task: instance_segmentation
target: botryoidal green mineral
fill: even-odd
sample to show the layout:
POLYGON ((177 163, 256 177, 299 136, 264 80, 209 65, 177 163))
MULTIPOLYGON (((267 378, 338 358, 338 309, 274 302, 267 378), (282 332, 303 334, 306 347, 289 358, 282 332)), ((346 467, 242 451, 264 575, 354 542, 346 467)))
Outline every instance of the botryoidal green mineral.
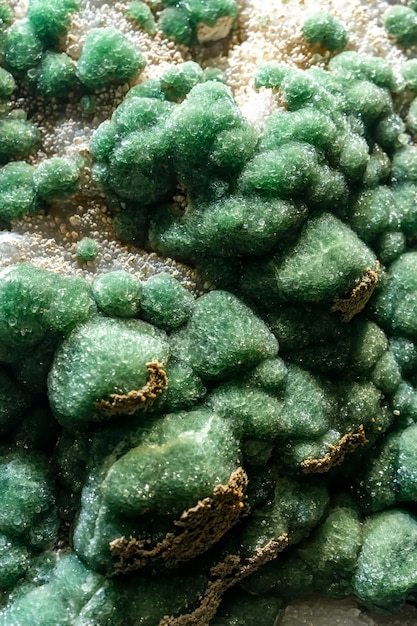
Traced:
MULTIPOLYGON (((127 240, 201 268, 206 293, 190 293, 173 273, 161 272, 141 279, 133 272, 117 270, 91 278, 65 277, 23 262, 0 270, 0 572, 0 626, 43 624, 114 626, 160 626, 163 616, 186 616, 200 624, 247 626, 247 620, 273 622, 287 601, 310 592, 337 598, 353 596, 367 609, 391 612, 413 597, 415 589, 417 392, 416 259, 417 154, 414 146, 416 73, 411 60, 398 73, 383 59, 348 51, 330 55, 327 70, 314 66, 304 71, 268 62, 256 70, 255 88, 276 91, 284 108, 271 114, 260 133, 243 117, 222 77, 189 60, 131 88, 112 116, 95 130, 90 145, 94 177, 117 211, 116 230, 127 240), (215 617, 205 614, 214 587, 218 598, 227 591, 215 617), (284 552, 269 562, 279 546, 284 552)), ((63 98, 82 83, 85 94, 137 79, 144 61, 123 34, 113 28, 93 28, 76 64, 52 46, 66 33, 78 2, 31 0, 26 20, 3 20, 4 73, 0 75, 0 95, 6 103, 21 78, 40 96, 63 98), (105 53, 109 64, 97 64, 105 53)), ((38 148, 36 128, 21 114, 8 115, 6 106, 0 179, 0 219, 4 224, 78 192, 81 162, 55 156, 34 166, 24 161, 38 148)), ((228 35, 235 19, 235 2, 165 2, 158 25, 179 42, 193 45, 228 35)), ((337 53, 348 34, 327 16, 314 16, 309 42, 337 53)), ((100 250, 96 241, 84 237, 76 246, 79 265, 93 262, 100 250)), ((132 2, 130 12, 149 16, 140 3, 132 2)))
POLYGON ((238 12, 238 6, 236 0, 211 0, 207 1, 197 0, 172 2, 167 0, 161 3, 165 7, 160 14, 157 25, 160 30, 169 38, 180 44, 187 46, 199 45, 223 39, 229 36, 235 24, 238 12))
POLYGON ((91 90, 100 90, 112 85, 122 84, 136 78, 145 65, 145 61, 140 51, 118 30, 113 27, 92 29, 87 36, 83 46, 81 55, 77 63, 77 75, 81 83, 91 90))
POLYGON ((330 14, 323 11, 314 14, 304 22, 302 29, 303 34, 311 45, 318 44, 330 51, 334 51, 343 49, 347 43, 348 39, 348 33, 341 23, 330 14))
POLYGON ((150 8, 146 3, 138 0, 133 0, 127 5, 126 12, 126 16, 135 22, 139 25, 150 35, 154 35, 156 31, 156 26, 154 18, 150 8))
POLYGON ((77 260, 81 263, 87 263, 95 260, 98 254, 99 250, 98 244, 96 240, 88 237, 83 237, 78 243, 76 248, 76 252, 77 260))

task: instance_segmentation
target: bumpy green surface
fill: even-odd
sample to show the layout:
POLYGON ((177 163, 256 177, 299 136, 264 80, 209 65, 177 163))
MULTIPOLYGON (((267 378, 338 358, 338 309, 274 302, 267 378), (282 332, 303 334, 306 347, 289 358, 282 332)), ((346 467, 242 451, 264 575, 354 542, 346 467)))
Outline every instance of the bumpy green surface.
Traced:
POLYGON ((73 194, 79 188, 79 169, 75 161, 68 159, 57 157, 53 157, 43 161, 36 169, 34 175, 34 182, 36 190, 41 197, 46 200, 60 199, 73 194))
POLYGON ((155 21, 149 6, 143 2, 136 0, 132 0, 128 5, 126 9, 126 15, 132 20, 140 25, 148 34, 152 35, 156 33, 156 28, 155 21))
POLYGON ((139 50, 119 31, 112 27, 91 29, 84 43, 81 55, 77 63, 77 75, 82 84, 92 90, 101 90, 113 85, 123 84, 136 77, 144 67, 145 61, 139 50), (107 60, 103 63, 103 59, 107 60))
POLYGON ((61 346, 56 355, 48 380, 48 392, 53 412, 61 422, 71 425, 80 421, 97 418, 98 409, 94 403, 107 399, 111 393, 125 394, 132 390, 139 390, 145 385, 147 378, 146 363, 156 361, 162 364, 166 361, 168 354, 168 346, 162 333, 157 333, 151 326, 139 321, 127 321, 98 318, 76 329, 61 346))
POLYGON ((26 120, 24 116, 18 114, 0 118, 0 163, 3 164, 13 159, 18 159, 26 157, 33 153, 38 146, 40 141, 40 135, 38 130, 33 124, 26 120))
POLYGON ((220 40, 228 36, 232 30, 238 11, 237 1, 233 0, 211 0, 207 1, 197 0, 173 2, 167 0, 161 3, 166 7, 161 13, 158 22, 158 26, 168 38, 172 39, 178 43, 188 46, 220 40))
POLYGON ((59 38, 65 36, 70 24, 70 14, 76 12, 79 8, 79 0, 55 0, 52 4, 46 0, 29 0, 27 15, 29 21, 35 32, 41 40, 50 45, 58 42, 59 38))
POLYGON ((406 599, 407 591, 416 587, 416 578, 415 549, 417 537, 417 528, 415 516, 400 510, 392 510, 373 516, 364 526, 364 543, 358 559, 357 569, 354 578, 354 590, 370 607, 382 609, 398 605, 406 599))
POLYGON ((88 237, 84 237, 78 242, 76 252, 77 257, 78 261, 82 263, 86 263, 90 261, 94 261, 97 256, 99 251, 99 247, 97 242, 93 239, 88 237))
MULTIPOLYGON (((197 266, 202 278, 193 296, 172 274, 159 273, 140 281, 135 274, 114 271, 89 280, 60 276, 25 263, 0 271, 0 586, 2 601, 0 626, 54 625, 83 626, 158 626, 163 615, 191 613, 221 568, 211 569, 232 554, 244 564, 271 541, 288 532, 287 550, 226 594, 212 626, 273 623, 283 604, 295 597, 315 592, 337 598, 353 595, 367 608, 392 612, 415 593, 417 392, 416 259, 417 155, 412 136, 417 130, 415 65, 411 59, 397 72, 384 60, 350 51, 323 57, 329 64, 303 71, 270 62, 256 70, 255 89, 273 89, 282 105, 259 132, 243 117, 221 75, 190 60, 132 88, 115 111, 94 133, 90 145, 93 175, 117 212, 115 227, 123 240, 197 266), (247 497, 224 487, 242 468, 248 476, 247 497), (238 523, 230 508, 216 510, 225 491, 243 515, 238 523), (145 558, 115 554, 125 540, 145 558), (138 569, 127 576, 114 574, 135 565, 138 569), (184 542, 174 557, 170 541, 184 542)), ((3 166, 0 170, 0 219, 5 223, 77 192, 82 164, 54 156, 33 167, 24 161, 37 147, 37 131, 21 113, 9 115, 8 100, 21 80, 35 97, 58 98, 60 107, 70 90, 83 96, 83 114, 93 116, 96 98, 88 93, 135 79, 144 62, 124 36, 113 29, 93 29, 76 66, 58 46, 79 3, 63 0, 53 4, 31 0, 27 19, 13 24, 0 2, 4 56, 0 85, 3 166)), ((133 1, 126 12, 152 34, 152 10, 167 34, 190 46, 227 36, 237 15, 235 2, 194 0, 149 7, 133 1)), ((306 39, 337 52, 346 35, 332 19, 313 17, 320 34, 306 39)), ((99 245, 85 238, 77 245, 77 259, 93 272, 99 245)), ((408 31, 393 33, 401 46, 409 45, 414 22, 407 20, 408 31)))
POLYGON ((194 299, 188 291, 169 274, 160 273, 151 277, 144 283, 141 303, 143 319, 168 331, 181 326, 189 319, 194 305, 194 299))
POLYGON ((6 69, 19 75, 23 74, 29 69, 37 65, 41 59, 44 48, 43 44, 29 21, 16 21, 4 32, 3 47, 3 64, 6 69))
POLYGON ((66 97, 76 84, 76 66, 73 60, 66 54, 53 51, 47 51, 41 61, 37 68, 36 83, 36 89, 39 94, 44 97, 66 97))
POLYGON ((12 74, 8 73, 4 68, 0 68, 0 99, 8 99, 14 91, 15 87, 15 82, 12 74))
POLYGON ((110 316, 121 317, 134 317, 138 312, 141 307, 142 294, 143 288, 141 282, 133 276, 123 270, 111 272, 98 277, 93 284, 93 295, 99 308, 106 314, 110 316))
POLYGON ((407 48, 416 44, 417 42, 417 14, 411 7, 399 6, 389 7, 384 16, 384 25, 389 35, 395 39, 401 47, 407 48))
POLYGON ((0 216, 3 221, 8 222, 12 219, 36 210, 38 204, 34 182, 34 168, 25 162, 21 161, 6 164, 0 170, 0 188, 1 192, 0 199, 0 216))
POLYGON ((331 51, 340 50, 344 48, 348 40, 348 33, 341 23, 330 14, 325 12, 320 12, 313 15, 304 22, 302 29, 304 35, 310 44, 319 44, 331 51))

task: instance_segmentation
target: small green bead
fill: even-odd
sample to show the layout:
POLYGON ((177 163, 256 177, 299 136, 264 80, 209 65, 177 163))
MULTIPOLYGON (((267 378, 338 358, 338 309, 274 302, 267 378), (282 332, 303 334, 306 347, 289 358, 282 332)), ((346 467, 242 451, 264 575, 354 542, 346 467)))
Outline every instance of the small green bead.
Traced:
POLYGON ((359 320, 355 328, 355 332, 352 340, 351 353, 350 357, 356 368, 359 373, 365 374, 371 370, 388 349, 388 340, 383 330, 378 325, 373 322, 359 320))
POLYGON ((81 96, 80 103, 82 111, 85 115, 93 115, 96 110, 96 99, 94 96, 90 95, 81 96))
POLYGON ((268 62, 260 65, 256 70, 254 76, 254 81, 255 87, 258 91, 261 87, 272 88, 279 88, 283 80, 289 71, 288 66, 279 64, 275 62, 268 62))
POLYGON ((407 252, 394 261, 389 268, 389 280, 376 293, 372 303, 372 314, 375 320, 392 335, 406 336, 414 340, 417 336, 417 301, 416 297, 417 289, 417 278, 416 274, 417 262, 417 252, 407 252))
POLYGON ((99 251, 99 247, 97 241, 88 237, 84 237, 78 242, 76 250, 76 255, 79 262, 84 263, 94 261, 97 256, 99 251))
POLYGON ((330 109, 334 108, 334 103, 330 93, 321 86, 311 75, 301 70, 290 70, 284 77, 279 88, 282 91, 287 111, 296 111, 306 106, 313 106, 319 109, 330 109))
POLYGON ((194 243, 190 244, 196 253, 199 249, 203 252, 208 251, 216 257, 231 258, 241 255, 258 255, 269 252, 275 247, 278 240, 302 225, 307 216, 307 209, 305 205, 288 200, 274 197, 261 197, 237 194, 224 197, 216 202, 201 206, 201 211, 197 211, 189 218, 189 231, 194 243))
POLYGON ((356 80, 368 80, 380 87, 384 87, 393 91, 398 85, 398 80, 391 65, 385 59, 376 56, 359 53, 355 51, 345 51, 331 58, 329 62, 329 71, 344 84, 352 84, 356 80))
POLYGON ((358 513, 354 508, 342 507, 333 508, 324 521, 300 547, 297 552, 305 563, 309 564, 313 577, 313 583, 316 590, 332 597, 344 597, 352 593, 351 578, 355 570, 357 560, 361 546, 361 524, 358 513))
POLYGON ((8 100, 11 95, 15 89, 16 85, 12 74, 5 70, 4 68, 0 67, 0 100, 8 100))
POLYGON ((140 51, 118 30, 112 27, 92 29, 88 34, 83 45, 82 52, 77 64, 77 73, 81 82, 90 90, 101 90, 113 85, 118 85, 127 83, 136 77, 144 67, 145 61, 140 51))
POLYGON ((36 85, 37 92, 44 97, 55 97, 59 98, 68 96, 70 92, 74 87, 77 81, 76 74, 76 66, 73 60, 66 54, 53 51, 47 51, 37 68, 36 85))
POLYGON ((215 26, 220 18, 228 17, 233 19, 237 17, 238 9, 236 0, 211 0, 208 2, 205 0, 189 0, 185 5, 188 13, 193 24, 204 24, 208 26, 215 26))
POLYGON ((75 161, 66 158, 58 157, 52 157, 41 162, 34 172, 34 183, 37 191, 42 198, 48 201, 64 198, 74 194, 79 189, 79 177, 80 175, 79 168, 75 161))
POLYGON ((392 337, 389 343, 390 349, 394 356, 401 370, 402 375, 406 378, 409 378, 417 368, 417 347, 414 342, 403 337, 392 337))
POLYGON ((57 538, 57 528, 58 524, 50 475, 47 463, 40 455, 17 449, 9 452, 2 449, 0 456, 0 525, 1 533, 30 547, 41 549, 53 545, 57 538))
POLYGON ((402 381, 400 369, 393 355, 390 351, 386 351, 375 365, 371 373, 370 379, 375 386, 386 396, 390 396, 394 394, 402 381))
POLYGON ((140 131, 144 131, 153 127, 166 119, 172 111, 175 105, 164 100, 162 101, 156 98, 144 97, 133 95, 124 100, 116 110, 113 115, 111 121, 114 125, 115 131, 120 135, 125 135, 129 132, 140 131))
POLYGON ((363 542, 353 581, 354 594, 358 600, 370 610, 385 611, 393 612, 403 604, 417 583, 416 571, 417 563, 416 553, 417 539, 417 518, 403 510, 394 509, 373 515, 366 520, 363 530, 363 542))
POLYGON ((356 81, 346 88, 346 95, 349 106, 353 114, 360 117, 366 125, 371 124, 392 113, 392 101, 388 91, 377 86, 373 83, 369 81, 356 81))
MULTIPOLYGON (((161 400, 165 412, 177 411, 186 409, 190 409, 202 399, 206 395, 206 390, 200 377, 196 375, 192 368, 185 362, 179 359, 174 358, 169 361, 165 369, 169 382, 168 386, 161 395, 161 400)), ((156 400, 155 405, 156 410, 158 410, 158 400, 156 400)))
POLYGON ((346 179, 342 172, 336 169, 332 168, 325 164, 320 164, 314 171, 313 175, 310 181, 310 186, 306 191, 305 199, 309 206, 313 208, 335 211, 339 207, 345 207, 349 195, 349 191, 346 179))
POLYGON ((361 136, 354 133, 349 133, 341 140, 341 148, 339 158, 340 159, 339 164, 340 170, 346 177, 350 181, 355 181, 361 179, 364 173, 369 159, 369 149, 367 141, 361 136))
POLYGON ((318 44, 331 51, 341 50, 346 46, 348 39, 348 33, 342 24, 327 12, 321 11, 313 15, 305 21, 302 27, 303 34, 311 45, 318 44))
POLYGON ((11 587, 24 575, 30 564, 30 557, 27 548, 15 542, 10 541, 5 535, 1 534, 0 537, 0 585, 3 589, 7 589, 11 587))
POLYGON ((217 165, 224 168, 232 168, 237 170, 249 160, 254 154, 258 141, 258 136, 253 126, 249 123, 242 122, 242 124, 236 124, 234 128, 219 132, 212 145, 210 159, 217 165))
POLYGON ((383 18, 385 28, 390 36, 395 39, 398 44, 405 48, 411 47, 417 43, 417 13, 408 7, 399 5, 390 7, 386 11, 383 18))
POLYGON ((248 162, 242 173, 241 180, 242 188, 246 191, 260 190, 266 193, 277 195, 285 198, 294 196, 302 192, 309 184, 314 175, 317 165, 317 154, 313 146, 306 143, 296 142, 289 142, 273 150, 256 154, 254 158, 248 162))
POLYGON ((417 147, 415 146, 409 145, 402 148, 395 153, 392 162, 392 179, 396 182, 417 182, 417 147))
POLYGON ((391 170, 391 162, 387 154, 377 145, 375 145, 368 161, 362 181, 363 186, 366 188, 370 188, 378 186, 380 184, 384 184, 388 180, 391 170))
POLYGON ((96 161, 107 161, 111 155, 113 149, 117 138, 117 128, 113 121, 109 120, 105 120, 95 131, 91 137, 89 149, 92 156, 96 161))
POLYGON ((407 87, 413 91, 417 91, 417 59, 411 59, 404 62, 401 67, 401 73, 406 82, 407 87))
POLYGON ((407 124, 407 127, 411 133, 416 134, 417 132, 417 98, 415 98, 411 103, 408 111, 406 120, 407 124))
POLYGON ((8 0, 0 0, 0 29, 10 25, 13 21, 14 16, 13 9, 9 5, 8 0))
POLYGON ((121 270, 107 273, 95 279, 92 287, 93 291, 93 295, 99 308, 107 315, 115 317, 134 317, 140 309, 142 294, 142 286, 141 281, 127 272, 121 270))
MULTIPOLYGON (((399 428, 405 428, 417 422, 417 393, 414 387, 408 383, 402 382, 399 386, 392 400, 392 405, 394 410, 398 411, 398 415, 396 417, 396 422, 399 428)), ((412 369, 414 369, 412 363, 411 365, 412 369)), ((406 371, 404 367, 402 371, 406 371)), ((397 353, 395 357, 397 360, 397 353)))
POLYGON ((382 264, 388 266, 407 250, 407 239, 403 232, 388 232, 383 234, 375 241, 374 246, 378 258, 382 264))
POLYGON ((125 135, 115 148, 112 154, 112 158, 108 172, 108 183, 110 187, 119 197, 145 205, 153 204, 166 198, 173 190, 173 177, 171 169, 171 163, 167 157, 167 151, 165 126, 161 125, 141 132, 132 132, 125 135))
POLYGON ((168 70, 165 71, 160 80, 160 85, 166 95, 167 99, 171 101, 176 101, 184 99, 191 89, 200 81, 203 72, 200 66, 196 63, 192 61, 188 61, 179 65, 171 65, 168 70))
POLYGON ((377 237, 383 234, 390 224, 392 207, 396 204, 395 197, 390 187, 384 186, 379 186, 373 189, 361 191, 350 210, 349 217, 349 222, 351 227, 359 236, 365 242, 373 241, 377 237))
POLYGON ((189 322, 186 328, 186 335, 185 340, 188 344, 188 356, 190 364, 197 373, 208 379, 223 379, 257 365, 266 358, 276 357, 278 347, 276 339, 261 319, 257 316, 237 298, 228 292, 218 290, 210 292, 197 299, 189 322))
POLYGON ((11 162, 0 169, 0 218, 8 222, 13 219, 35 211, 38 205, 36 191, 33 180, 34 176, 34 168, 25 162, 11 162))
POLYGON ((202 77, 201 78, 201 82, 211 81, 215 81, 225 83, 226 79, 224 72, 218 68, 214 67, 206 67, 203 71, 202 77))
POLYGON ((397 114, 394 113, 383 119, 379 122, 375 130, 375 139, 380 147, 388 151, 397 148, 401 146, 401 138, 400 136, 404 134, 406 128, 402 118, 397 114))
POLYGON ((144 284, 143 288, 142 305, 142 311, 141 316, 147 321, 166 330, 170 330, 182 326, 190 317, 194 304, 194 299, 190 292, 185 289, 175 278, 168 274, 164 273, 160 273, 150 277, 144 284))
POLYGON ((148 5, 138 0, 132 0, 128 5, 126 9, 126 16, 132 20, 138 23, 149 35, 154 35, 156 31, 156 26, 154 18, 152 13, 148 5))
POLYGON ((161 89, 160 80, 156 79, 147 79, 141 83, 131 88, 126 95, 125 99, 128 99, 132 97, 150 98, 154 98, 160 100, 164 100, 166 99, 164 91, 161 89))
POLYGON ((44 48, 43 44, 37 35, 30 22, 25 20, 18 20, 4 32, 2 45, 3 49, 3 64, 5 68, 14 74, 23 74, 38 64, 42 56, 44 48))
POLYGON ((336 125, 326 114, 321 112, 314 108, 305 108, 295 112, 281 111, 271 114, 266 123, 261 139, 260 146, 262 150, 267 150, 275 148, 291 141, 298 141, 312 144, 318 151, 322 151, 326 154, 332 153, 335 147, 338 143, 340 133, 336 125))
POLYGON ((27 15, 32 26, 38 37, 48 45, 56 44, 61 37, 65 36, 70 25, 70 14, 79 10, 79 4, 78 0, 56 0, 52 3, 47 0, 29 0, 27 15))
POLYGON ((0 348, 7 345, 16 350, 34 346, 46 337, 69 333, 77 325, 92 317, 96 312, 96 307, 88 284, 84 280, 77 277, 66 277, 38 268, 26 263, 22 263, 7 267, 1 271, 0 292, 0 348))
POLYGON ((0 119, 0 163, 5 163, 13 159, 20 159, 28 156, 36 150, 40 142, 40 134, 37 128, 31 123, 25 119, 10 115, 6 118, 0 119))
POLYGON ((164 9, 161 13, 157 24, 158 29, 162 30, 166 37, 173 40, 179 44, 188 46, 192 43, 194 34, 191 22, 187 14, 180 5, 180 8, 169 7, 164 9))
POLYGON ((393 187, 393 192, 395 200, 395 203, 392 208, 392 222, 396 231, 398 226, 407 237, 414 237, 417 226, 417 215, 415 210, 415 206, 417 201, 417 184, 410 182, 404 182, 393 187))

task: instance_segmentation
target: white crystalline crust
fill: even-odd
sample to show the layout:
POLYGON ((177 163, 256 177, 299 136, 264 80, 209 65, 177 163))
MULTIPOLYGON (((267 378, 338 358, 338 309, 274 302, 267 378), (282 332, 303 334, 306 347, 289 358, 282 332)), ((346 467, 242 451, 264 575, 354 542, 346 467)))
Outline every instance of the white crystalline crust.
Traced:
MULTIPOLYGON (((397 68, 405 59, 404 54, 390 42, 381 24, 381 18, 389 3, 376 0, 240 0, 238 27, 227 52, 208 60, 206 64, 217 66, 225 70, 228 85, 232 88, 237 102, 243 113, 260 130, 270 112, 279 106, 270 89, 255 92, 253 85, 253 72, 260 63, 268 61, 286 62, 296 68, 307 68, 313 63, 313 55, 301 34, 301 25, 308 16, 319 10, 329 11, 344 24, 350 34, 347 48, 382 56, 397 68)), ((194 272, 169 259, 160 259, 154 254, 146 254, 119 244, 115 239, 111 219, 106 210, 103 197, 92 187, 87 167, 82 189, 76 200, 55 206, 45 215, 29 216, 14 223, 11 233, 0 233, 0 267, 26 260, 39 266, 67 274, 77 274, 90 279, 97 273, 114 269, 124 269, 143 277, 162 269, 169 271, 191 287, 194 283, 194 272), (99 254, 96 260, 81 267, 76 260, 76 244, 84 235, 96 239, 99 245, 99 254)), ((148 62, 140 79, 158 78, 170 63, 179 63, 190 58, 188 51, 166 40, 159 31, 153 38, 127 20, 123 12, 125 4, 121 2, 105 3, 100 0, 82 0, 80 13, 75 16, 67 40, 67 52, 75 59, 79 56, 83 40, 90 29, 99 26, 116 26, 141 49, 148 62)), ((96 111, 92 118, 81 115, 79 102, 70 102, 64 109, 52 104, 36 111, 36 102, 29 103, 36 112, 31 118, 40 128, 42 135, 42 149, 33 159, 34 164, 46 157, 87 153, 89 139, 93 131, 123 99, 126 89, 120 88, 98 97, 96 111)), ((310 600, 292 603, 280 622, 284 626, 415 626, 417 610, 407 605, 395 616, 366 615, 351 601, 310 600)), ((27 7, 27 0, 9 0, 17 18, 23 18, 27 7)), ((27 101, 16 104, 25 109, 27 101)))

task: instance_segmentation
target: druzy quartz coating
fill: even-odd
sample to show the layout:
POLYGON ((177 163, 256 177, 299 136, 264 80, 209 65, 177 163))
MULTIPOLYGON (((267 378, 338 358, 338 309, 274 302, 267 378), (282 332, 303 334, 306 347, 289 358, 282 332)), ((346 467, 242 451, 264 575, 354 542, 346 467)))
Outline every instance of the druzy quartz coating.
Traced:
POLYGON ((361 42, 355 28, 366 2, 345 13, 337 2, 273 3, 267 16, 254 0, 133 1, 102 7, 86 0, 28 0, 27 4, 0 1, 0 327, 0 626, 240 626, 285 624, 286 604, 313 593, 330 599, 354 598, 364 610, 394 614, 417 598, 417 457, 417 256, 416 61, 413 57, 417 3, 411 1, 367 16, 374 26, 361 42), (257 31, 259 50, 242 65, 232 63, 250 41, 252 27, 257 31), (37 256, 35 248, 44 244, 48 253, 37 256))

